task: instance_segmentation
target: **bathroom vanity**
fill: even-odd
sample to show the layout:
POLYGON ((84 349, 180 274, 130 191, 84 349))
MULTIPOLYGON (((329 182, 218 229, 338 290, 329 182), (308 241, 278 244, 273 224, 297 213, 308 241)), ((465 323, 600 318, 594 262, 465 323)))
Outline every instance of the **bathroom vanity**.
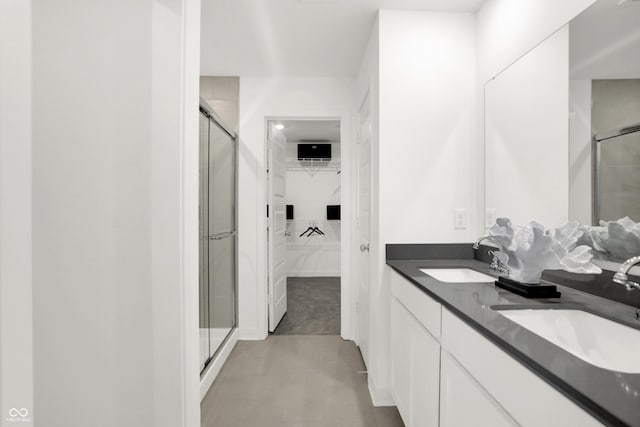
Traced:
POLYGON ((634 307, 582 292, 555 282, 562 294, 560 298, 527 299, 494 286, 492 279, 497 276, 473 249, 471 244, 387 245, 387 264, 391 269, 391 379, 393 396, 406 426, 594 426, 599 425, 640 426, 640 359, 634 349, 640 336, 640 321, 636 320, 634 307), (623 343, 616 342, 616 332, 579 322, 549 321, 565 328, 573 354, 530 330, 531 326, 511 315, 515 313, 533 313, 533 318, 560 311, 549 309, 576 310, 597 315, 606 326, 622 327, 635 340, 623 343), (475 277, 429 275, 421 269, 456 269, 465 268, 487 276, 475 277), (609 345, 620 345, 619 349, 608 349, 609 345))

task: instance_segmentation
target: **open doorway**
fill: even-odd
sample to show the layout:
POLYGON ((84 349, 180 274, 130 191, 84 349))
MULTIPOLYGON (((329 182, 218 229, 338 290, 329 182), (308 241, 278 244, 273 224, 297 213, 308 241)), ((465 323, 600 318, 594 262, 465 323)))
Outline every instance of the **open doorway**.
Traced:
POLYGON ((341 226, 342 214, 340 120, 332 119, 287 119, 267 121, 268 157, 267 173, 268 193, 268 226, 267 237, 269 332, 278 335, 341 335, 341 226))

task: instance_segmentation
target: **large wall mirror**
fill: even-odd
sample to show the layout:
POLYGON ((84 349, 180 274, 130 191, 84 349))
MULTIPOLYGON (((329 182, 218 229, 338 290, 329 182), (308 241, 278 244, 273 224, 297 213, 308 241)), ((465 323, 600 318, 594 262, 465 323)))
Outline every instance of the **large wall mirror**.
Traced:
MULTIPOLYGON (((618 263, 630 256, 640 255, 640 215, 640 1, 598 0, 569 23, 485 84, 485 196, 486 218, 509 217, 516 224, 522 225, 535 220, 549 227, 558 227, 571 220, 594 227, 596 257, 618 263)), ((604 268, 615 268, 614 264, 603 262, 604 268)))

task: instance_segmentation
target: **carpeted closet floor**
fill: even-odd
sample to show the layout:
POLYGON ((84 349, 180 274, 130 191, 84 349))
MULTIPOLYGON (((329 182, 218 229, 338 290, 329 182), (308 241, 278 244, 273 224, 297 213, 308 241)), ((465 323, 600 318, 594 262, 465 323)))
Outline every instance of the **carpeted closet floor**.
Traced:
POLYGON ((339 335, 341 319, 340 314, 340 277, 289 277, 287 281, 287 312, 273 334, 278 335, 339 335))

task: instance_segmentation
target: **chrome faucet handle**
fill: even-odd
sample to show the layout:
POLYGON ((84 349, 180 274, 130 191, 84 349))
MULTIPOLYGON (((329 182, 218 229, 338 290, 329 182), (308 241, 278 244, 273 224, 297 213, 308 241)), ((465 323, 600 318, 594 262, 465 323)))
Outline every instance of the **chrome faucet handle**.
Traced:
POLYGON ((640 263, 640 256, 635 256, 625 261, 620 267, 618 272, 614 274, 613 281, 616 283, 623 285, 628 290, 640 289, 640 284, 629 280, 628 273, 629 271, 635 264, 640 263))
POLYGON ((508 276, 510 272, 510 268, 506 265, 496 256, 495 251, 492 250, 487 253, 492 256, 492 261, 490 265, 489 269, 494 271, 500 274, 505 274, 508 276))
POLYGON ((618 272, 614 274, 613 280, 614 282, 622 285, 626 287, 626 289, 630 291, 636 289, 640 290, 640 284, 632 281, 628 278, 627 274, 621 273, 622 272, 618 272))

